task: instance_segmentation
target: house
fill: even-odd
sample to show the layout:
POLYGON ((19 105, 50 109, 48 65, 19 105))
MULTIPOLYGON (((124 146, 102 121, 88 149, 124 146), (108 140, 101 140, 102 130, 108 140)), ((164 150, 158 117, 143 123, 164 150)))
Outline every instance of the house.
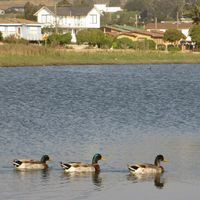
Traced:
POLYGON ((7 13, 24 13, 24 5, 14 5, 16 6, 9 7, 4 11, 7 13))
POLYGON ((109 13, 113 13, 121 11, 124 11, 120 8, 122 7, 107 7, 107 5, 105 4, 95 4, 94 7, 98 10, 102 12, 109 13))
POLYGON ((148 31, 157 31, 164 32, 169 29, 176 29, 181 31, 186 37, 186 41, 191 41, 191 37, 189 35, 189 31, 193 24, 191 23, 193 22, 162 22, 160 23, 150 23, 145 26, 145 29, 148 31))
MULTIPOLYGON (((76 32, 82 29, 99 28, 100 28, 100 18, 104 11, 109 12, 109 8, 107 11, 105 6, 100 8, 100 4, 97 5, 99 6, 88 7, 82 8, 84 7, 50 7, 44 6, 40 9, 34 14, 37 18, 38 23, 42 23, 45 27, 57 27, 61 28, 66 29, 72 33, 72 42, 76 42, 76 32)), ((114 8, 112 6, 112 12, 114 12, 114 8)))
POLYGON ((17 38, 22 38, 31 41, 38 41, 42 40, 42 35, 41 31, 42 25, 36 22, 30 21, 29 20, 12 18, 11 19, 5 18, 0 18, 0 33, 1 31, 4 38, 9 36, 13 35, 17 38))
POLYGON ((157 45, 160 44, 165 44, 166 46, 166 42, 163 40, 164 34, 163 32, 157 32, 159 31, 151 32, 142 29, 138 29, 134 27, 124 26, 114 25, 116 26, 107 26, 100 28, 104 31, 103 32, 114 37, 119 38, 117 39, 124 38, 128 38, 134 41, 151 40, 153 40, 157 45))

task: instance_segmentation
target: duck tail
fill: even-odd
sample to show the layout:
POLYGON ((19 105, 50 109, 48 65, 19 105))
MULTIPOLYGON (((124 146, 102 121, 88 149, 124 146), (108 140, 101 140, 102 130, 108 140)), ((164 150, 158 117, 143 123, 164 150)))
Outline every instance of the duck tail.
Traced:
POLYGON ((138 169, 138 166, 131 166, 127 164, 127 166, 129 170, 129 171, 134 172, 138 169))
POLYGON ((16 160, 12 160, 14 161, 12 162, 15 167, 19 167, 22 163, 20 160, 14 159, 16 160))
POLYGON ((71 166, 70 164, 60 162, 60 166, 65 170, 69 169, 71 166))

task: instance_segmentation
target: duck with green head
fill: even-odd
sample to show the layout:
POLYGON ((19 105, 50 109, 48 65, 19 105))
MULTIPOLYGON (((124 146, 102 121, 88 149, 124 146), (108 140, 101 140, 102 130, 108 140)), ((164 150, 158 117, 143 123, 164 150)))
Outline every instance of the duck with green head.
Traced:
POLYGON ((162 173, 164 172, 164 168, 160 165, 160 162, 167 162, 167 160, 165 160, 163 155, 157 155, 155 159, 154 164, 150 164, 146 163, 142 164, 137 164, 130 166, 128 164, 128 168, 131 174, 135 175, 140 174, 153 174, 162 173))
POLYGON ((27 170, 25 169, 31 170, 46 169, 48 168, 48 166, 46 162, 49 161, 50 161, 50 159, 48 155, 43 155, 41 159, 39 160, 31 160, 17 159, 13 160, 13 164, 17 170, 27 170))
POLYGON ((92 162, 91 164, 87 164, 80 162, 73 162, 65 163, 61 162, 60 164, 62 168, 63 168, 65 172, 98 172, 100 171, 100 167, 98 163, 99 160, 105 160, 105 158, 100 154, 98 153, 93 156, 92 162))

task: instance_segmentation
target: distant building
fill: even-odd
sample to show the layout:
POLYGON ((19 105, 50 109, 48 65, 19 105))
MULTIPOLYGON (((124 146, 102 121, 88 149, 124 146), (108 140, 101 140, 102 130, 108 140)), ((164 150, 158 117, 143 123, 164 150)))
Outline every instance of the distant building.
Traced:
POLYGON ((22 38, 31 41, 38 41, 42 40, 42 36, 41 29, 42 25, 36 22, 30 21, 29 20, 12 18, 10 19, 4 18, 0 18, 0 32, 2 32, 4 38, 12 35, 16 37, 17 38, 22 38))
POLYGON ((152 40, 157 44, 165 44, 164 39, 163 41, 164 33, 162 32, 157 32, 159 31, 151 32, 145 30, 139 29, 133 28, 135 27, 123 26, 105 26, 101 28, 103 31, 109 35, 115 36, 117 38, 128 38, 134 41, 150 40, 152 40))
MULTIPOLYGON (((34 15, 37 16, 37 21, 42 24, 46 27, 57 27, 61 28, 66 29, 72 33, 72 42, 76 42, 76 32, 82 29, 100 28, 100 20, 101 14, 102 16, 104 12, 115 12, 115 7, 111 7, 111 9, 105 5, 103 4, 98 4, 91 7, 84 7, 86 8, 80 7, 49 7, 45 6, 38 10, 34 15)), ((117 6, 116 8, 117 12, 119 9, 117 6)))
POLYGON ((191 37, 189 35, 189 31, 193 24, 191 23, 193 22, 177 22, 179 23, 175 22, 164 22, 160 23, 150 23, 145 26, 145 29, 148 31, 159 31, 164 32, 169 29, 176 29, 181 31, 186 37, 186 41, 191 41, 191 37))
POLYGON ((5 10, 0 8, 0 15, 4 15, 5 14, 5 10))
POLYGON ((24 13, 24 5, 17 5, 10 7, 5 10, 6 13, 24 13))

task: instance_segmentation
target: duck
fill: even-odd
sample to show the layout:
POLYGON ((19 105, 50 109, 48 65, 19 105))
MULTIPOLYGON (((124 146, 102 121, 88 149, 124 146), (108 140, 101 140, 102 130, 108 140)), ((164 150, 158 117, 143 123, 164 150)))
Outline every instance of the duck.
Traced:
POLYGON ((155 159, 154 164, 150 164, 146 163, 142 164, 138 164, 132 165, 133 166, 128 165, 128 168, 131 174, 136 175, 154 174, 160 174, 164 172, 164 168, 160 165, 160 162, 167 162, 169 161, 165 160, 163 155, 157 155, 155 159))
POLYGON ((45 162, 50 161, 50 157, 47 155, 43 155, 40 160, 31 160, 33 159, 28 160, 22 159, 14 159, 12 163, 13 163, 14 167, 18 170, 38 170, 47 169, 48 167, 47 163, 45 162))
POLYGON ((72 162, 66 163, 60 162, 60 166, 64 169, 65 172, 100 172, 100 167, 98 163, 99 160, 105 160, 105 159, 101 154, 97 153, 93 156, 92 161, 92 163, 90 164, 88 164, 80 162, 72 162))

